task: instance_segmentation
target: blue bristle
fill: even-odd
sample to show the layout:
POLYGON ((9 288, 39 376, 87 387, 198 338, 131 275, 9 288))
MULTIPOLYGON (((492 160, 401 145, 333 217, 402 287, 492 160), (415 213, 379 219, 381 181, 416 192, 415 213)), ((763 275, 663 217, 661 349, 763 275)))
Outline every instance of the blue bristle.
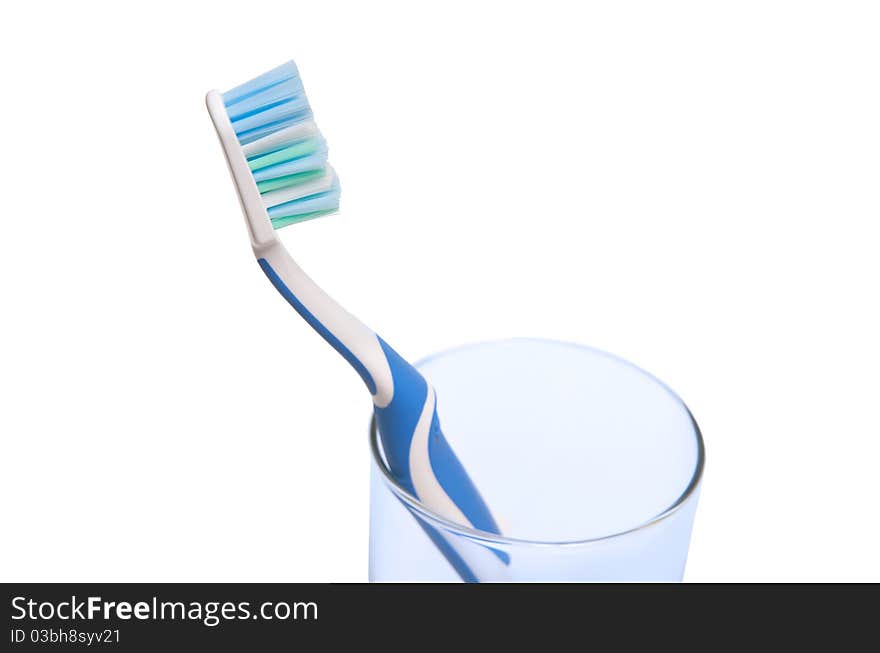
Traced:
POLYGON ((238 121, 233 121, 232 124, 239 142, 243 145, 304 120, 311 116, 311 111, 307 104, 294 101, 270 108, 238 121))
POLYGON ((272 86, 291 80, 299 80, 299 76, 298 71, 293 61, 289 61, 268 72, 261 75, 230 90, 223 94, 223 98, 224 104, 228 107, 272 86))
POLYGON ((264 89, 226 108, 231 121, 236 121, 256 113, 286 102, 298 101, 307 106, 305 99, 305 94, 301 84, 297 79, 297 83, 287 82, 264 89))
POLYGON ((288 62, 223 94, 223 100, 237 137, 242 146, 311 117, 311 111, 294 62, 288 62))

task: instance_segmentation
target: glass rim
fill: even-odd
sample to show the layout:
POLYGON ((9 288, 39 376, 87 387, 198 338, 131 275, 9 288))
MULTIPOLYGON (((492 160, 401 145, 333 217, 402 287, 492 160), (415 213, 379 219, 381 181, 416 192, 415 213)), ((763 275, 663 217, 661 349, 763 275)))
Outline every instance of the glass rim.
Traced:
POLYGON ((700 428, 687 405, 669 386, 649 372, 621 357, 593 347, 574 342, 540 338, 520 337, 478 341, 449 348, 420 359, 414 365, 417 369, 435 359, 476 347, 507 342, 535 342, 573 347, 606 357, 633 369, 659 386, 677 403, 684 409, 690 421, 696 441, 697 451, 697 460, 689 482, 676 500, 656 515, 632 527, 619 531, 591 538, 555 541, 510 537, 478 529, 452 521, 427 507, 398 483, 384 461, 374 415, 370 416, 369 437, 372 462, 381 472, 388 487, 406 505, 431 521, 454 533, 482 543, 500 545, 559 546, 570 546, 589 545, 627 536, 658 525, 679 511, 696 492, 702 479, 705 463, 705 446, 700 428))

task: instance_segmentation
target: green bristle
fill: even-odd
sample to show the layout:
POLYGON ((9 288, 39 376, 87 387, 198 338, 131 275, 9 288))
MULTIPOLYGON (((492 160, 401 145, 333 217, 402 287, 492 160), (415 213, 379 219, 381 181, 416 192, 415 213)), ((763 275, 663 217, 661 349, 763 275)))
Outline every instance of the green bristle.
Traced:
POLYGON ((318 148, 318 141, 315 139, 306 139, 270 153, 256 157, 248 161, 249 168, 254 171, 273 165, 314 154, 318 148))
POLYGON ((261 194, 271 191, 296 185, 320 176, 324 174, 323 169, 305 171, 291 175, 264 180, 257 183, 258 190, 261 194))
POLYGON ((277 229, 293 224, 317 218, 334 212, 336 210, 322 210, 318 211, 314 211, 297 215, 276 218, 272 218, 271 222, 274 228, 277 229))

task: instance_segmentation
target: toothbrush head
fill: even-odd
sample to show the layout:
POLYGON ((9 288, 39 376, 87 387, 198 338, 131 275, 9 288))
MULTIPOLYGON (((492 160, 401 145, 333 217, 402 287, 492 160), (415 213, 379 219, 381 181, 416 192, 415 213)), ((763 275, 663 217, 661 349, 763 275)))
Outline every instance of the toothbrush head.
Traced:
POLYGON ((340 193, 339 183, 334 171, 327 163, 327 146, 312 118, 312 114, 295 64, 291 61, 224 93, 212 91, 207 94, 206 103, 219 137, 237 188, 254 249, 262 249, 278 241, 273 230, 338 211, 340 193))

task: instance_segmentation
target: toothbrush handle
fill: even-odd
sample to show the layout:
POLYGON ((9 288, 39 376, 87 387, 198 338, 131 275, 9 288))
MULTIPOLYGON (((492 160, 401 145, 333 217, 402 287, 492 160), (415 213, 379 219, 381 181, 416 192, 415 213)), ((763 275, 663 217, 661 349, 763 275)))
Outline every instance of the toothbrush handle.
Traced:
POLYGON ((373 332, 331 298, 300 268, 282 245, 277 243, 256 252, 259 264, 275 288, 312 327, 351 364, 364 381, 373 396, 379 431, 391 471, 402 485, 433 511, 451 521, 498 534, 498 527, 488 507, 443 435, 437 414, 435 392, 422 375, 373 332))

